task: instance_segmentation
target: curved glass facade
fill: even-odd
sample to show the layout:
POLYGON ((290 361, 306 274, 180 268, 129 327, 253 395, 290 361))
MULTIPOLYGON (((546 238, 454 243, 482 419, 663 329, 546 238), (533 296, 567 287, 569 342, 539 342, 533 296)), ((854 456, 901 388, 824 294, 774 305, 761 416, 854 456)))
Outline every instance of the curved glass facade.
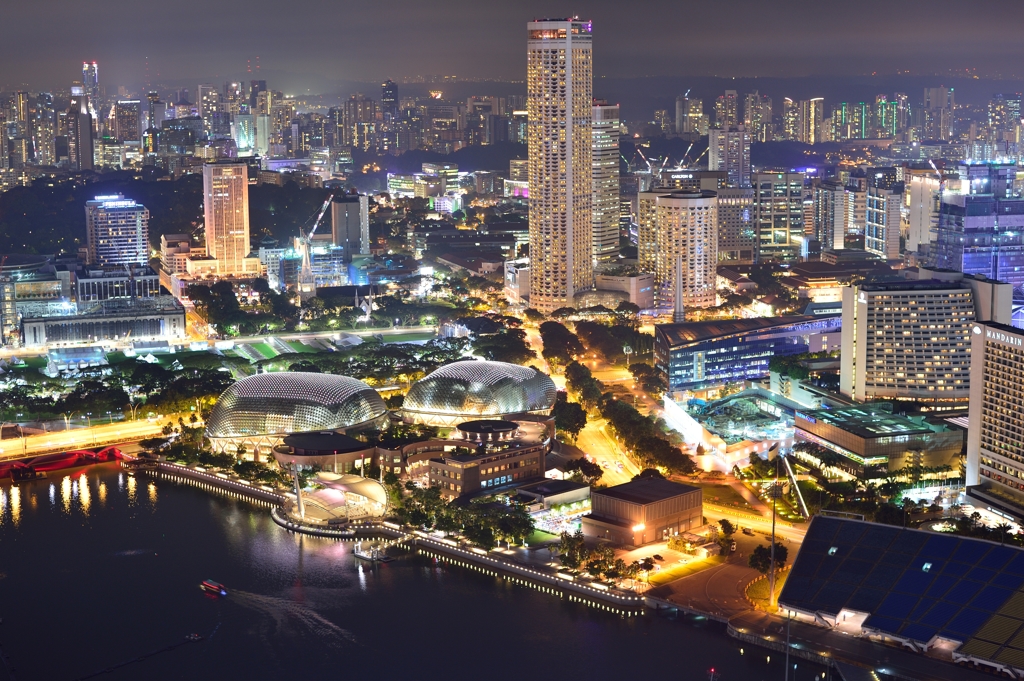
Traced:
POLYGON ((548 411, 554 406, 557 388, 548 376, 532 368, 499 362, 467 360, 445 365, 413 385, 404 401, 403 410, 418 420, 439 425, 451 425, 472 418, 548 411))
POLYGON ((297 372, 259 373, 237 382, 222 394, 214 408, 207 424, 206 434, 213 441, 229 439, 235 442, 250 440, 254 443, 265 436, 320 430, 331 430, 356 426, 384 416, 387 411, 385 403, 375 390, 361 381, 348 377, 328 374, 297 372))

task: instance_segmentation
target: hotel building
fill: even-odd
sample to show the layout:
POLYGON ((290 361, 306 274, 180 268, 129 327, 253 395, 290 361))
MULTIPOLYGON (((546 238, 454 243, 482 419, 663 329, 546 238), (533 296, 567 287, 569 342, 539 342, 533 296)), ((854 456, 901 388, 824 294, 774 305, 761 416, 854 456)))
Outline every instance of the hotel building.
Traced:
POLYGON ((149 260, 148 235, 149 211, 142 205, 118 195, 97 196, 94 200, 85 202, 88 265, 110 266, 143 263, 149 260))
POLYGON ((988 323, 972 325, 969 415, 968 421, 966 482, 969 496, 982 503, 1020 519, 1024 518, 1024 407, 1024 330, 1002 324, 988 323))
POLYGON ((530 248, 531 306, 546 314, 560 307, 572 306, 575 294, 593 287, 592 198, 592 116, 593 112, 591 23, 573 19, 529 21, 527 53, 528 165, 530 248))

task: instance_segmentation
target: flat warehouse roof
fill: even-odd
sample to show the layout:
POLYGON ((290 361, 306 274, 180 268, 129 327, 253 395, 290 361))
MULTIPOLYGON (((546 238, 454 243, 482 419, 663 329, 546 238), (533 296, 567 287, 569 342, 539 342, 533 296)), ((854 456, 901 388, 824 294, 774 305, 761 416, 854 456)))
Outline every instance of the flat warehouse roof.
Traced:
POLYGON ((700 492, 700 488, 656 478, 646 478, 632 481, 612 487, 593 491, 592 496, 606 496, 637 504, 648 504, 695 492, 700 492))

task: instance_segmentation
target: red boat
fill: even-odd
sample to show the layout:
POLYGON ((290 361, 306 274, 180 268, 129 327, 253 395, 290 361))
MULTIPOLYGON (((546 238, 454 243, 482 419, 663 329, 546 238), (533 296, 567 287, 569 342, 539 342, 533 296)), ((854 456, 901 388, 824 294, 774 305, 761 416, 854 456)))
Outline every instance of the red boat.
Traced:
POLYGON ((218 597, 227 596, 227 592, 225 588, 222 584, 209 580, 205 580, 200 584, 200 588, 207 593, 218 597))

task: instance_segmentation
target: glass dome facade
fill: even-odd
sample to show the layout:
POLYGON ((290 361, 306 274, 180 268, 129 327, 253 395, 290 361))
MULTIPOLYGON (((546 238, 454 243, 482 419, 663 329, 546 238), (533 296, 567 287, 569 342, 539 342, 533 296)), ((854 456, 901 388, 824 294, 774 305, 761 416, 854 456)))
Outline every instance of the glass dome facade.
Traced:
POLYGON ((299 372, 276 372, 253 375, 237 382, 220 396, 207 423, 206 434, 217 449, 223 450, 230 446, 272 446, 283 434, 349 428, 379 419, 387 413, 385 402, 374 389, 361 381, 349 377, 327 374, 299 372))
POLYGON ((443 426, 454 425, 467 420, 534 412, 547 412, 553 407, 556 397, 556 388, 550 377, 532 368, 501 362, 468 360, 451 363, 438 369, 413 385, 404 401, 403 412, 419 422, 443 426))

